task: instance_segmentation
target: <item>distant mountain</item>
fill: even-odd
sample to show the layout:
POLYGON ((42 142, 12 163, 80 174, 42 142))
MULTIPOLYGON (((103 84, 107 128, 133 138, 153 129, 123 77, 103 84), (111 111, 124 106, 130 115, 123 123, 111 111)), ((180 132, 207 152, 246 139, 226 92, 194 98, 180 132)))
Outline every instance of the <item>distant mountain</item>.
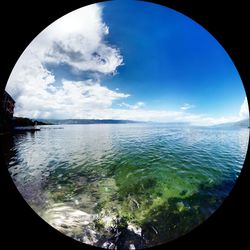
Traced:
POLYGON ((56 125, 63 124, 119 124, 136 123, 141 123, 137 121, 126 120, 122 120, 104 119, 64 119, 60 120, 54 119, 36 119, 41 122, 48 123, 56 125))
POLYGON ((249 119, 244 119, 237 122, 227 123, 225 123, 212 126, 214 127, 236 127, 249 128, 250 125, 248 124, 250 124, 249 119))
POLYGON ((240 126, 241 127, 249 127, 250 121, 249 123, 249 119, 244 119, 246 120, 242 120, 236 123, 236 125, 240 126))

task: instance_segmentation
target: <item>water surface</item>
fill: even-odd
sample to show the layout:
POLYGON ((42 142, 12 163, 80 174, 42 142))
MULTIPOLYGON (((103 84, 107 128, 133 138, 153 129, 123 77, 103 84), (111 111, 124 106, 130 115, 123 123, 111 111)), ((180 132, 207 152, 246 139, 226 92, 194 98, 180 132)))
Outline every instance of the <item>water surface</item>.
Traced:
POLYGON ((115 246, 122 248, 142 248, 159 244, 172 240, 185 233, 201 223, 218 208, 231 190, 240 173, 245 157, 248 144, 249 130, 244 128, 224 128, 188 127, 159 124, 90 124, 82 125, 44 126, 39 132, 16 134, 11 149, 9 163, 9 171, 18 189, 27 202, 41 217, 58 230, 82 242, 106 248, 111 248, 115 246))

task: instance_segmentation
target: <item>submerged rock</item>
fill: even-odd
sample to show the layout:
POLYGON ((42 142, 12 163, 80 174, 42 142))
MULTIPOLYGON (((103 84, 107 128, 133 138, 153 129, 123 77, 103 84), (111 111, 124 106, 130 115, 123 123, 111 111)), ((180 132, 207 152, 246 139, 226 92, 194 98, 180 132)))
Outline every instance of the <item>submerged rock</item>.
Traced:
POLYGON ((186 210, 186 208, 183 202, 181 201, 179 202, 177 202, 176 205, 178 212, 181 212, 186 210))
POLYGON ((95 243, 99 238, 97 234, 93 229, 93 222, 96 217, 96 214, 89 214, 85 212, 61 203, 57 203, 59 204, 55 204, 42 215, 43 219, 55 228, 61 232, 69 236, 77 237, 81 237, 84 243, 91 244, 95 243))
POLYGON ((107 249, 115 249, 116 247, 114 243, 106 241, 106 243, 105 241, 101 247, 107 249))
POLYGON ((134 245, 135 244, 130 244, 129 246, 129 250, 135 250, 136 249, 134 245))
POLYGON ((85 244, 94 245, 98 242, 101 237, 97 232, 89 228, 85 228, 83 232, 83 235, 82 240, 85 244))
POLYGON ((128 249, 132 250, 142 248, 145 243, 142 234, 142 229, 137 225, 128 221, 124 218, 117 217, 117 213, 105 210, 103 210, 98 214, 90 214, 70 206, 62 203, 58 203, 49 208, 42 216, 47 222, 62 233, 86 244, 96 246, 107 249, 128 249))
POLYGON ((142 236, 142 229, 140 227, 130 223, 128 223, 128 225, 127 229, 140 236, 142 236))

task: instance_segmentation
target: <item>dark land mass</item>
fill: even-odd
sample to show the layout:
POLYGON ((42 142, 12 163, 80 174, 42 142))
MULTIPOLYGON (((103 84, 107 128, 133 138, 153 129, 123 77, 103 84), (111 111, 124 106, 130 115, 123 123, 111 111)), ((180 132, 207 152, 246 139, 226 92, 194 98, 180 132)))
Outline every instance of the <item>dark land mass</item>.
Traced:
POLYGON ((38 122, 43 123, 48 125, 50 124, 54 125, 69 124, 119 124, 136 123, 141 123, 141 122, 129 120, 123 120, 105 119, 64 119, 60 120, 54 119, 37 119, 38 122))
POLYGON ((52 125, 52 123, 39 121, 37 120, 33 120, 28 118, 18 117, 13 117, 13 126, 16 127, 22 126, 23 127, 27 126, 44 125, 52 125))
MULTIPOLYGON (((122 124, 139 123, 158 124, 162 124, 174 126, 190 126, 190 124, 186 122, 164 122, 166 123, 160 122, 162 123, 156 122, 148 122, 129 120, 107 119, 38 119, 33 119, 21 117, 14 117, 13 120, 13 125, 16 126, 24 126, 45 125, 53 125, 74 124, 122 124)), ((226 123, 210 126, 215 128, 224 127, 236 127, 249 128, 250 124, 249 119, 245 119, 237 122, 226 123)))

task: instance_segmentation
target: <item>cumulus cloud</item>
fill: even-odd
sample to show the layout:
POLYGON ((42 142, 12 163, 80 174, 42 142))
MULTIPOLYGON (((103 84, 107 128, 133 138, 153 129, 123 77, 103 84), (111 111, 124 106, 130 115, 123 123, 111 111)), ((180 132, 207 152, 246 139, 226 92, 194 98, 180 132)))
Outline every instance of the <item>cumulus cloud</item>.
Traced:
POLYGON ((183 110, 187 110, 195 107, 195 105, 191 105, 191 104, 186 103, 179 109, 183 110))
POLYGON ((124 98, 130 96, 117 91, 113 91, 102 85, 101 80, 103 75, 111 74, 115 74, 118 66, 122 65, 123 59, 118 48, 108 44, 105 39, 109 32, 109 27, 102 21, 102 9, 97 3, 77 10, 59 19, 39 34, 26 49, 19 59, 11 74, 5 89, 12 95, 16 102, 15 116, 26 116, 32 118, 65 118, 76 117, 81 118, 89 113, 85 111, 89 109, 110 108, 114 99, 124 98), (68 81, 64 80, 60 83, 56 82, 56 76, 47 67, 52 64, 57 68, 66 63, 74 72, 81 71, 82 73, 92 71, 95 76, 95 80, 83 81, 68 81))
POLYGON ((145 106, 145 103, 140 101, 138 102, 137 103, 133 105, 123 102, 121 104, 117 104, 121 107, 125 107, 129 109, 139 109, 145 106))
POLYGON ((118 48, 113 45, 108 44, 106 38, 109 33, 109 28, 104 22, 102 18, 102 9, 97 3, 80 9, 71 13, 56 21, 36 37, 23 53, 12 72, 7 85, 6 90, 12 95, 16 102, 15 115, 20 116, 34 118, 53 118, 57 119, 80 118, 111 119, 125 119, 143 121, 174 122, 187 122, 198 125, 211 125, 235 121, 249 117, 247 100, 246 97, 241 107, 238 116, 214 118, 203 114, 190 114, 188 110, 196 106, 186 103, 177 111, 169 110, 159 110, 149 109, 143 101, 139 101, 134 104, 130 104, 120 101, 130 97, 129 93, 123 93, 118 87, 113 90, 102 84, 102 77, 109 74, 114 75, 118 67, 123 64, 123 59, 118 48), (70 79, 58 80, 57 77, 49 68, 52 63, 54 67, 60 67, 65 64, 71 69, 73 73, 80 72, 84 75, 92 72, 95 77, 88 80, 77 81, 70 79), (113 107, 114 100, 118 102, 119 109, 113 107))
POLYGON ((246 96, 240 108, 240 110, 239 114, 240 118, 245 119, 249 118, 249 109, 248 104, 246 96))
POLYGON ((107 44, 105 38, 109 33, 107 25, 102 20, 102 9, 97 3, 77 10, 59 19, 50 25, 35 38, 22 54, 13 70, 7 84, 7 91, 16 97, 32 85, 40 86, 41 85, 53 84, 54 78, 52 72, 49 72, 47 65, 52 64, 59 65, 66 64, 76 71, 91 71, 95 73, 95 76, 109 74, 115 74, 117 67, 122 65, 123 58, 120 54, 119 49, 107 44))
MULTIPOLYGON (((18 99, 18 105, 16 108, 15 115, 36 118, 58 118, 62 119, 71 118, 89 118, 90 115, 94 115, 93 111, 98 110, 106 109, 111 107, 114 100, 127 97, 130 95, 111 90, 97 82, 93 82, 92 80, 82 81, 71 81, 63 80, 61 88, 55 88, 51 91, 47 91, 46 89, 32 89, 37 92, 31 96, 31 89, 22 94, 18 99)), ((50 89, 50 85, 48 85, 48 89, 50 89)))
POLYGON ((27 53, 32 53, 37 55, 43 63, 50 63, 58 65, 62 64, 66 64, 70 66, 75 70, 84 71, 93 71, 102 74, 113 74, 116 72, 116 68, 122 64, 123 59, 120 53, 119 49, 106 43, 105 38, 109 33, 109 29, 102 19, 102 8, 97 4, 93 4, 77 10, 66 15, 53 23, 36 37, 36 39, 31 43, 27 49, 27 53))

